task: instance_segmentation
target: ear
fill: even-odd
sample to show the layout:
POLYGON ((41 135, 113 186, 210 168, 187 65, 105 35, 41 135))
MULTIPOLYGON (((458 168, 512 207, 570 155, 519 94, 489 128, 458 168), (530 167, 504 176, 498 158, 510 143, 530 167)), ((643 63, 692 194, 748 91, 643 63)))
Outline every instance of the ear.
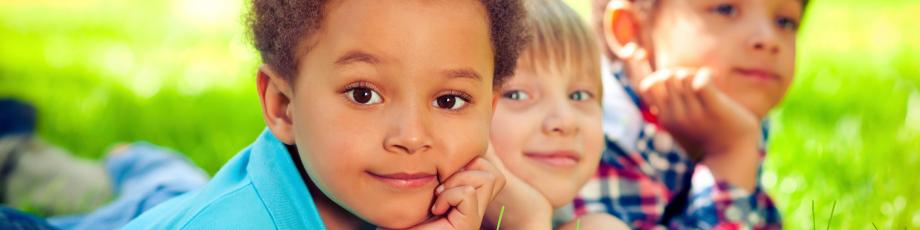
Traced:
POLYGON ((633 4, 625 0, 615 0, 609 2, 605 11, 603 21, 604 39, 609 48, 621 59, 633 59, 637 50, 642 48, 640 45, 640 36, 639 32, 640 26, 635 9, 633 4))
POLYGON ((264 119, 268 127, 275 136, 277 138, 284 143, 290 145, 294 144, 292 109, 293 90, 287 80, 283 78, 271 69, 270 66, 262 64, 259 69, 257 79, 257 86, 264 119))

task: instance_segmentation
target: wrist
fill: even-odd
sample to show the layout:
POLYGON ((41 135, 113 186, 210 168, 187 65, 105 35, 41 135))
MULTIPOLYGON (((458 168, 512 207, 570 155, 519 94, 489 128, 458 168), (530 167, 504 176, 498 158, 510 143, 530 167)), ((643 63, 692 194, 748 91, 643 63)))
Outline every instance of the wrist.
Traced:
POLYGON ((752 192, 756 185, 758 172, 761 161, 761 157, 756 139, 749 138, 727 145, 720 146, 717 148, 707 148, 706 154, 701 163, 708 167, 715 180, 726 182, 752 192))
POLYGON ((714 157, 724 155, 730 155, 741 152, 756 151, 759 149, 759 142, 761 137, 759 132, 750 131, 748 132, 734 133, 734 134, 719 136, 714 136, 708 141, 704 141, 700 147, 708 159, 710 156, 714 157))

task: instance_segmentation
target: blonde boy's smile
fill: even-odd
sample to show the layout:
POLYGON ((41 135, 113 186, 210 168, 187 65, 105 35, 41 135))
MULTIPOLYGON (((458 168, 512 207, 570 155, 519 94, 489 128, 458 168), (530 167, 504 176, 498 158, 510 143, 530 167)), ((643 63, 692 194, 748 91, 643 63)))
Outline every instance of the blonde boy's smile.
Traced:
POLYGON ((530 151, 526 151, 522 154, 527 157, 527 158, 543 165, 550 166, 551 169, 561 169, 570 170, 576 167, 580 161, 581 155, 573 151, 565 150, 558 150, 556 151, 536 152, 530 151))

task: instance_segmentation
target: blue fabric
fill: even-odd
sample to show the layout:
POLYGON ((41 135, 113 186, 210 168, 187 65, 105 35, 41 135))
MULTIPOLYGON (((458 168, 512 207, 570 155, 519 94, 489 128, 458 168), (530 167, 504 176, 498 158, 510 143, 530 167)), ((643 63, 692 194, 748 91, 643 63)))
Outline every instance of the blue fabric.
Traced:
POLYGON ((4 206, 0 205, 0 229, 15 230, 43 230, 47 229, 50 230, 55 228, 47 223, 41 219, 26 213, 4 206))
POLYGON ((128 224, 124 229, 271 229, 325 229, 312 198, 292 159, 283 143, 278 140, 266 129, 255 142, 232 158, 228 163, 224 165, 209 183, 202 188, 172 199, 148 211, 128 224))
POLYGON ((34 132, 36 125, 36 109, 30 104, 26 102, 11 98, 0 98, 0 138, 6 135, 23 134, 28 135, 34 132))
POLYGON ((122 153, 110 156, 106 159, 105 166, 113 185, 114 193, 119 196, 115 201, 88 214, 48 218, 50 223, 60 229, 115 229, 123 226, 146 211, 165 201, 205 185, 208 180, 207 174, 192 164, 178 153, 143 142, 139 142, 132 145, 122 153))

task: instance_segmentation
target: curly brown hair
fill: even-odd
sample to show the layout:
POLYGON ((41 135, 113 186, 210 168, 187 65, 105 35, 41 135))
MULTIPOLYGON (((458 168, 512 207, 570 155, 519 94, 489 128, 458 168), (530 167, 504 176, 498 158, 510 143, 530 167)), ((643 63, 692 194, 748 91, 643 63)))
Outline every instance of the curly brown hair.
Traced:
MULTIPOLYGON (((251 9, 246 18, 255 48, 259 51, 263 62, 270 66, 287 80, 292 80, 297 71, 298 55, 297 49, 299 44, 312 34, 319 29, 324 16, 323 7, 329 0, 252 0, 251 9)), ((494 68, 493 87, 499 87, 505 78, 513 74, 520 51, 527 43, 530 37, 528 33, 525 19, 526 13, 520 0, 479 0, 488 12, 490 27, 490 38, 494 56, 494 68)))

